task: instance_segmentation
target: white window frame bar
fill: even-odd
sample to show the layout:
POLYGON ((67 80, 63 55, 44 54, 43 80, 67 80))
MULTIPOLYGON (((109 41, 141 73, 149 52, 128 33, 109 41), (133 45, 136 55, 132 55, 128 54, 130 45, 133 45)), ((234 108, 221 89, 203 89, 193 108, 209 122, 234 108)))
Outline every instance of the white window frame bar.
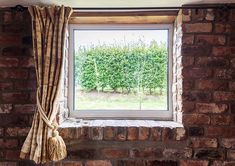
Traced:
POLYGON ((173 69, 172 70, 173 48, 173 24, 69 24, 69 52, 68 65, 69 63, 68 72, 68 98, 69 116, 82 119, 143 119, 164 120, 173 120, 173 116, 172 91, 173 69), (114 30, 123 29, 145 29, 164 30, 168 30, 168 87, 168 110, 75 110, 74 107, 74 34, 73 36, 75 30, 98 30, 100 29, 105 30, 116 29, 114 30))

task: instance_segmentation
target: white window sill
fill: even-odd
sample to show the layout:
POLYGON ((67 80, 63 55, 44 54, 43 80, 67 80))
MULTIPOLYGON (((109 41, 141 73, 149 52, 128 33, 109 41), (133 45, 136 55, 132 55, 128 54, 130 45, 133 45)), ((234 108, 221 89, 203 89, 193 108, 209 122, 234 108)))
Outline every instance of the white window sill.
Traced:
POLYGON ((86 120, 73 118, 69 118, 61 124, 60 125, 59 127, 62 128, 71 128, 90 127, 146 127, 153 128, 151 127, 170 128, 183 128, 183 125, 180 123, 172 121, 165 121, 147 120, 86 120))

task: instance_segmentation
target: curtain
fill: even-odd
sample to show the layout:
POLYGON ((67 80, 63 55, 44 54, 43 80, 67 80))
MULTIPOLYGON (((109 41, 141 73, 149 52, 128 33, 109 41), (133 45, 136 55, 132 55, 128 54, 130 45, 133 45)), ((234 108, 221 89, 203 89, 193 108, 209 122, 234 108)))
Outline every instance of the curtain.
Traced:
POLYGON ((48 138, 52 136, 52 131, 50 127, 55 122, 57 111, 58 111, 57 96, 59 89, 59 84, 62 68, 63 59, 65 50, 64 49, 66 33, 68 24, 68 20, 73 10, 70 7, 58 6, 40 7, 36 6, 32 6, 28 8, 32 18, 32 27, 33 49, 35 63, 37 84, 37 106, 35 114, 33 118, 32 126, 25 141, 21 150, 20 158, 25 158, 33 160, 37 163, 44 163, 50 161, 48 157, 48 138), (43 110, 44 115, 48 118, 50 124, 48 125, 43 118, 42 114, 39 110, 43 110))

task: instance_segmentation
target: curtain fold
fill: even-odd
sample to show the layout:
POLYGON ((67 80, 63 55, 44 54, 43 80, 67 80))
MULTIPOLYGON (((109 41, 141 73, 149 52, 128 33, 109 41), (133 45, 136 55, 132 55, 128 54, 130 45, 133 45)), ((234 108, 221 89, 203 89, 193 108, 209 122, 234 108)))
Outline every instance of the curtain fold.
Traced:
POLYGON ((25 141, 21 150, 20 157, 29 159, 33 160, 37 163, 44 163, 50 161, 48 157, 48 138, 51 137, 52 131, 44 121, 40 115, 39 110, 39 104, 47 117, 50 121, 51 124, 55 122, 56 114, 58 110, 57 100, 57 96, 59 89, 59 84, 62 68, 64 53, 64 47, 67 27, 68 25, 68 20, 72 12, 72 8, 68 7, 60 6, 52 6, 46 7, 32 6, 28 8, 32 18, 32 27, 33 49, 35 63, 37 83, 37 96, 38 98, 37 109, 34 116, 32 126, 25 141))

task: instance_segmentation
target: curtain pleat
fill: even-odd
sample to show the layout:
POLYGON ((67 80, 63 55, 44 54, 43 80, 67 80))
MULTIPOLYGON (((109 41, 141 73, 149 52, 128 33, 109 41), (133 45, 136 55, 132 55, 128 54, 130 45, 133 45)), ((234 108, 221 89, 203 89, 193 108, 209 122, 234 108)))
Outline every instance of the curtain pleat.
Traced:
MULTIPOLYGON (((40 104, 51 123, 55 121, 55 117, 58 110, 56 98, 57 99, 59 88, 59 83, 62 69, 62 65, 64 56, 64 46, 66 34, 66 30, 68 25, 68 20, 73 10, 69 7, 60 6, 40 7, 36 6, 32 6, 28 8, 32 18, 32 27, 33 49, 35 64, 37 83, 37 88, 40 104)), ((44 121, 40 117, 40 113, 36 110, 33 120, 32 126, 25 141, 21 150, 20 158, 27 158, 33 160, 37 163, 44 163, 49 161, 47 149, 48 139, 51 135, 51 130, 44 121)))

